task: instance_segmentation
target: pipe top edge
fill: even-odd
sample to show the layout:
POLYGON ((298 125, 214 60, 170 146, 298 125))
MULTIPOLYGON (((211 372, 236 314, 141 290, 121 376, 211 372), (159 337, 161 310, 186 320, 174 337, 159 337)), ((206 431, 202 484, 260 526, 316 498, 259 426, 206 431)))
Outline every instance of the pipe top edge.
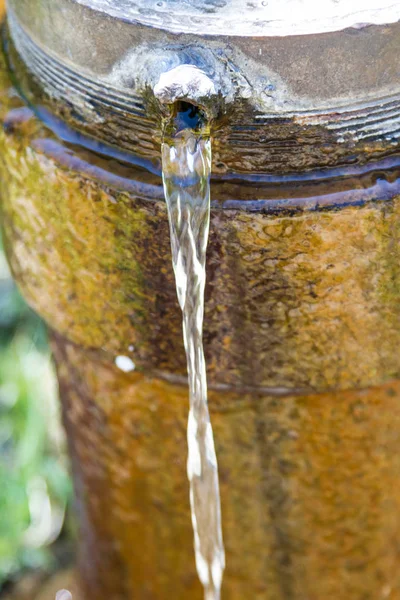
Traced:
POLYGON ((314 34, 338 31, 348 28, 362 28, 369 25, 384 25, 400 21, 400 2, 391 0, 305 0, 192 0, 188 2, 184 0, 73 0, 78 4, 82 5, 115 18, 176 33, 190 33, 204 35, 245 36, 282 36, 314 34))

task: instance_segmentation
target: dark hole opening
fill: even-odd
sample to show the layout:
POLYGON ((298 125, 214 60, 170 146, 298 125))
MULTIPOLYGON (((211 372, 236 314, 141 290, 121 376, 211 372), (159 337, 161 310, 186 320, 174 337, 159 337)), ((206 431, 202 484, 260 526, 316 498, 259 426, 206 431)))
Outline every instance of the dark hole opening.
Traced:
POLYGON ((203 127, 205 123, 205 114, 203 110, 195 105, 185 101, 177 101, 174 106, 175 110, 174 120, 175 124, 175 128, 177 132, 187 129, 191 129, 199 132, 203 127))

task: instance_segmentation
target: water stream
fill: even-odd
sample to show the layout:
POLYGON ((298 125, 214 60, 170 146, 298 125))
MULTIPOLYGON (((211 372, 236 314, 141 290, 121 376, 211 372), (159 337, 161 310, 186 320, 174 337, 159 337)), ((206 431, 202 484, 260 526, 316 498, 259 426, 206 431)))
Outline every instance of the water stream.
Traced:
POLYGON ((221 524, 221 513, 217 461, 207 399, 207 379, 202 337, 203 327, 206 249, 208 241, 210 210, 211 142, 206 133, 187 128, 164 140, 162 148, 163 182, 170 224, 172 257, 177 293, 183 316, 183 335, 187 360, 190 406, 187 435, 188 443, 187 471, 190 484, 190 498, 197 572, 204 587, 205 600, 219 600, 225 561, 221 524))

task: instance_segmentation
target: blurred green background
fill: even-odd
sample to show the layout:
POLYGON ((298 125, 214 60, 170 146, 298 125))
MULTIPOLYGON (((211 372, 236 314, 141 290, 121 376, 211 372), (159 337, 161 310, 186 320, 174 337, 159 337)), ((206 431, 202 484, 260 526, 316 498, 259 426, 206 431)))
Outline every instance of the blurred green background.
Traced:
POLYGON ((50 546, 65 532, 65 515, 70 492, 70 483, 66 461, 64 435, 61 427, 57 394, 57 384, 46 338, 46 330, 42 322, 25 304, 11 278, 4 255, 0 244, 0 590, 5 583, 16 579, 26 569, 51 568, 53 553, 50 546))

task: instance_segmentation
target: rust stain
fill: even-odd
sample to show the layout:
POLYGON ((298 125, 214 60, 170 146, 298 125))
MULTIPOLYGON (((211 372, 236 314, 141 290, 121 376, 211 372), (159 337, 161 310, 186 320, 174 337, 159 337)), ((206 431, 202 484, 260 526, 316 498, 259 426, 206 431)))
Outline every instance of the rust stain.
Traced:
MULTIPOLYGON (((223 593, 225 599, 300 600, 400 598, 399 552, 400 526, 400 382, 363 390, 275 398, 265 395, 210 392, 210 404, 219 463, 227 564, 223 593)), ((98 352, 85 350, 54 334, 53 340, 78 499, 78 514, 81 525, 81 570, 87 598, 168 598, 201 600, 202 592, 195 573, 185 465, 186 451, 187 388, 137 374, 124 374, 103 359, 98 352)))

